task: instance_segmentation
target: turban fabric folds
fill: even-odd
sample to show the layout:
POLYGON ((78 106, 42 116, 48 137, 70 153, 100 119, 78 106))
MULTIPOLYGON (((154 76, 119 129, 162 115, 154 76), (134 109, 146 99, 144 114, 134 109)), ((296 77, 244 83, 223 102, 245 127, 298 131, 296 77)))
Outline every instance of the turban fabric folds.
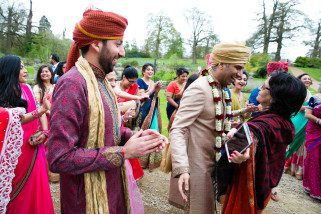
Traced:
POLYGON ((67 72, 75 63, 79 57, 79 50, 80 48, 92 43, 96 40, 115 40, 122 39, 126 28, 128 24, 127 19, 117 14, 110 12, 106 12, 99 10, 88 9, 84 12, 82 20, 78 23, 77 23, 73 32, 73 42, 68 55, 66 68, 67 72))
POLYGON ((276 61, 272 61, 267 64, 267 74, 269 75, 273 72, 279 70, 280 70, 286 73, 288 72, 288 62, 276 61))
POLYGON ((249 59, 251 50, 250 49, 250 48, 242 44, 238 43, 222 43, 215 45, 211 54, 212 58, 212 65, 216 65, 220 63, 232 64, 236 64, 240 63, 241 64, 245 64, 249 59))

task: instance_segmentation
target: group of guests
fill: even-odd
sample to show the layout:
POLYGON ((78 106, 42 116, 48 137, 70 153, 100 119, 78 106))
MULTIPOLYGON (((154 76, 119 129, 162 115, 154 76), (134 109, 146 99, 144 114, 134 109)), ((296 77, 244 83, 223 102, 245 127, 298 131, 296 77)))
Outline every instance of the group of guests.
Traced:
POLYGON ((188 79, 189 71, 185 68, 176 69, 177 78, 169 83, 166 90, 167 111, 170 144, 160 133, 162 129, 159 94, 163 85, 162 81, 153 82, 154 66, 148 62, 142 66, 142 78, 138 78, 137 69, 126 65, 119 82, 113 68, 118 59, 126 54, 122 44, 123 35, 127 25, 127 19, 114 13, 88 9, 74 30, 74 41, 68 55, 65 74, 54 84, 54 74, 49 66, 40 66, 33 91, 27 83, 27 72, 18 56, 5 56, 0 59, 0 143, 1 155, 0 176, 0 213, 54 213, 48 178, 48 169, 60 175, 61 213, 144 213, 143 203, 136 181, 143 176, 143 168, 154 169, 160 166, 162 160, 162 150, 166 147, 170 157, 171 173, 169 202, 189 213, 215 213, 217 200, 223 203, 222 213, 260 213, 275 194, 272 189, 278 185, 285 165, 286 149, 292 162, 298 161, 303 143, 295 143, 299 133, 291 121, 297 113, 304 110, 308 119, 303 178, 304 187, 313 197, 320 198, 320 135, 321 115, 318 110, 321 105, 321 96, 310 97, 307 91, 308 83, 287 73, 283 63, 274 61, 268 65, 269 77, 258 90, 255 99, 258 103, 246 102, 242 90, 247 84, 248 76, 244 69, 245 63, 249 60, 250 49, 243 44, 223 43, 214 46, 209 67, 200 74, 193 74, 188 79), (248 122, 253 143, 243 154, 234 151, 229 160, 224 152, 224 140, 232 138, 241 123, 248 122), (232 90, 226 87, 233 84, 232 90), (258 114, 251 118, 250 113, 258 114))

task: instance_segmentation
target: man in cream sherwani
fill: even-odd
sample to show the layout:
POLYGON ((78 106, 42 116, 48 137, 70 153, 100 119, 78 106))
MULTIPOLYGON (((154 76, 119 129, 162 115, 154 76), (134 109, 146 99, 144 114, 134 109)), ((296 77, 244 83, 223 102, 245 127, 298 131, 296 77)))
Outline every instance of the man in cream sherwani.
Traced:
MULTIPOLYGON (((215 153, 214 149, 215 143, 215 139, 218 134, 215 130, 215 106, 213 100, 212 88, 209 84, 207 77, 200 77, 193 83, 189 87, 184 93, 177 113, 170 132, 170 143, 172 158, 172 173, 170 185, 170 189, 169 202, 174 206, 185 209, 186 213, 199 214, 215 213, 215 195, 212 183, 211 175, 215 166, 215 153)), ((242 44, 230 43, 222 43, 214 46, 212 54, 212 66, 209 70, 209 74, 216 81, 220 83, 217 87, 223 104, 222 109, 226 106, 223 96, 225 87, 232 83, 237 76, 241 74, 245 64, 249 60, 250 49, 242 44)))

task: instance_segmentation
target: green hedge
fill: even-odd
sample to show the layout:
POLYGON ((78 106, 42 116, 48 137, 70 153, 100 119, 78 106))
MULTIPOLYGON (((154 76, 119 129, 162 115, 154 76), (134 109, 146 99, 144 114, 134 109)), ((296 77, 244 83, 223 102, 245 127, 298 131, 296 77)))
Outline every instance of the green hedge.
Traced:
POLYGON ((294 63, 294 64, 296 67, 300 67, 317 68, 321 68, 321 58, 315 58, 305 57, 299 56, 301 57, 297 57, 294 63))

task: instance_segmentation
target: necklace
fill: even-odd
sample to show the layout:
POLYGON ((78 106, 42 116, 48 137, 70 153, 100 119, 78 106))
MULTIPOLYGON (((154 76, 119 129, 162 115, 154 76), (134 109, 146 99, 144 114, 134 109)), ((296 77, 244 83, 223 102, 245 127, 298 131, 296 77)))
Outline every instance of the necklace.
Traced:
POLYGON ((215 142, 214 146, 215 150, 215 157, 217 162, 220 159, 221 155, 220 151, 222 147, 222 139, 223 133, 227 133, 231 128, 232 111, 231 104, 231 99, 228 92, 227 92, 226 88, 221 88, 221 84, 217 81, 216 82, 206 68, 206 72, 205 69, 202 73, 202 74, 207 77, 208 82, 212 89, 213 99, 214 105, 215 117, 214 128, 217 135, 215 138, 215 142), (225 111, 223 111, 224 105, 223 100, 224 98, 225 104, 225 111), (222 99, 219 92, 219 91, 220 89, 222 92, 222 99), (220 86, 220 88, 217 87, 220 86))

